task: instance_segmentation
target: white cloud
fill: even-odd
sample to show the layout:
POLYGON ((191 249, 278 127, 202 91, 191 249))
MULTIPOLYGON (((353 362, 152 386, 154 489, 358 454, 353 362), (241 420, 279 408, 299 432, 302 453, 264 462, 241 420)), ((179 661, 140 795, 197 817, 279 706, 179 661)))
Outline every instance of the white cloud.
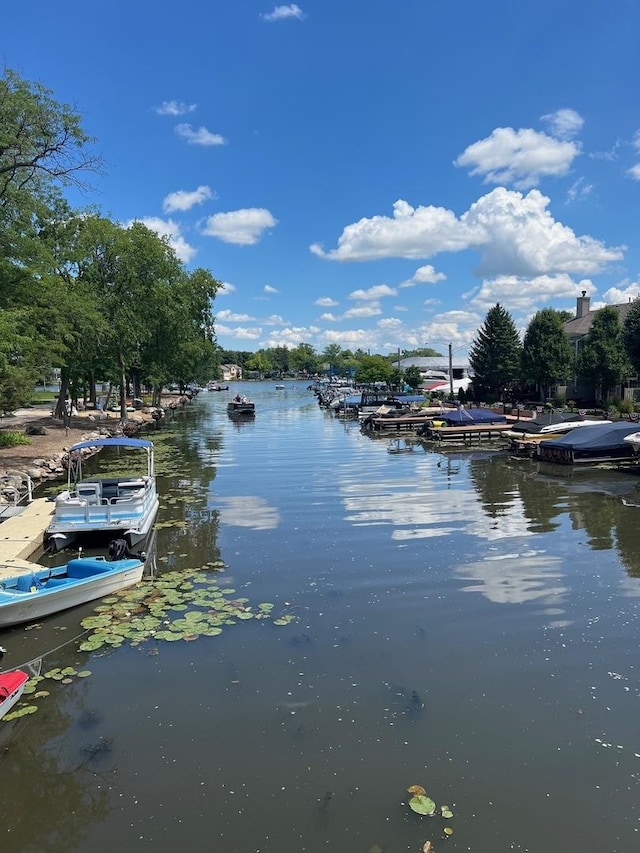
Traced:
POLYGON ((321 297, 317 299, 313 304, 322 307, 334 307, 340 303, 330 297, 321 297))
POLYGON ((262 14, 261 17, 268 22, 273 22, 288 19, 296 19, 301 20, 304 18, 304 14, 301 9, 297 4, 289 4, 285 5, 275 6, 273 10, 269 13, 262 14))
MULTIPOLYGON (((603 295, 604 304, 621 304, 626 302, 633 301, 640 296, 640 282, 633 282, 623 281, 616 287, 608 289, 603 295)), ((592 307, 596 304, 593 302, 592 307)))
POLYGON ((237 290, 236 286, 228 282, 221 282, 221 287, 217 290, 216 297, 229 295, 233 293, 237 290))
POLYGON ((249 208, 215 214, 207 218, 202 233, 208 236, 214 236, 225 242, 240 245, 252 245, 258 242, 265 230, 274 226, 278 223, 269 210, 261 208, 249 208))
POLYGON ((538 307, 544 307, 554 300, 573 297, 581 290, 586 290, 589 295, 595 292, 595 286, 587 279, 577 282, 567 274, 558 274, 553 276, 545 275, 529 278, 520 278, 516 276, 500 276, 483 282, 479 290, 469 302, 483 312, 499 302, 510 311, 532 311, 538 307))
POLYGON ((276 288, 269 285, 265 285, 264 288, 264 292, 268 294, 276 294, 280 292, 276 289, 276 288))
POLYGON ((253 322, 257 319, 249 315, 236 313, 228 309, 223 310, 218 312, 215 319, 223 323, 234 322, 236 323, 241 322, 253 322))
POLYGON ((632 144, 636 151, 640 152, 640 129, 634 133, 632 144))
POLYGON ((134 221, 140 222, 152 231, 163 237, 167 238, 169 244, 174 251, 176 255, 182 262, 187 263, 197 254, 197 249, 188 243, 182 235, 180 227, 177 223, 170 219, 165 220, 158 217, 138 217, 134 220, 129 220, 128 226, 134 221))
POLYGON ((254 328, 238 327, 231 327, 216 323, 215 329, 217 337, 228 337, 233 339, 254 341, 259 339, 262 333, 262 329, 259 327, 254 328))
POLYGON ((547 123, 553 136, 562 139, 570 139, 578 133, 584 124, 584 120, 575 110, 568 108, 558 110, 554 113, 542 116, 542 120, 547 123))
POLYGON ((394 307, 393 305, 393 310, 397 312, 408 312, 409 308, 406 306, 399 305, 395 305, 394 307))
POLYGON ((379 320, 377 323, 378 328, 385 330, 394 330, 402 327, 403 323, 399 318, 390 317, 379 320))
POLYGON ((268 317, 262 321, 265 325, 270 326, 283 326, 287 325, 287 321, 284 320, 281 316, 276 314, 273 314, 268 317))
POLYGON ((571 186, 567 191, 567 202, 569 203, 586 198, 593 192, 593 185, 586 183, 584 177, 579 177, 571 186))
POLYGON ((418 268, 410 279, 404 281, 398 286, 401 288, 405 288, 412 287, 418 284, 423 283, 435 284, 440 281, 446 280, 447 276, 445 274, 436 272, 436 271, 432 265, 425 265, 418 268))
POLYGON ((640 164, 636 164, 636 165, 629 169, 627 173, 635 180, 640 181, 640 164))
POLYGON ((543 176, 561 176, 567 173, 574 159, 580 152, 580 146, 574 142, 557 139, 532 129, 523 129, 515 130, 510 127, 494 129, 490 136, 471 144, 454 162, 455 166, 471 168, 470 175, 482 175, 485 183, 507 183, 523 189, 535 186, 543 176))
POLYGON ((311 251, 329 260, 346 261, 362 261, 393 257, 415 258, 428 257, 439 252, 452 252, 472 248, 480 249, 481 259, 478 274, 482 276, 513 275, 520 276, 550 274, 561 272, 592 275, 602 270, 611 262, 622 258, 624 247, 608 248, 601 242, 589 236, 579 237, 568 227, 555 220, 548 210, 550 199, 534 189, 526 195, 500 186, 479 199, 458 219, 452 211, 443 208, 425 207, 414 208, 402 200, 395 202, 393 217, 375 216, 344 227, 337 248, 325 253, 317 244, 311 247, 311 251))
POLYGON ((213 146, 224 145, 226 141, 220 134, 214 134, 204 127, 194 129, 190 123, 182 123, 175 126, 175 131, 180 137, 184 139, 190 144, 202 146, 213 146))
POLYGON ((378 303, 369 303, 371 304, 353 307, 344 312, 341 319, 362 318, 380 315, 382 311, 378 303))
POLYGON ((215 197, 215 195, 209 187, 205 185, 200 185, 193 191, 180 190, 169 193, 163 201, 163 212, 170 213, 176 211, 186 211, 198 204, 200 204, 215 197))
POLYGON ((360 289, 353 291, 349 294, 348 298, 352 300, 367 301, 377 301, 381 298, 389 296, 393 296, 397 295, 397 291, 385 284, 379 284, 371 287, 365 290, 364 289, 360 289))
POLYGON ((326 330, 322 336, 322 342, 326 345, 332 343, 336 343, 340 345, 344 348, 354 349, 361 348, 369 348, 372 344, 372 335, 370 330, 326 330))
POLYGON ((160 106, 155 108, 155 112, 160 115, 167 115, 175 117, 190 113, 197 109, 197 104, 189 104, 173 100, 169 101, 164 101, 160 106))
POLYGON ((298 346, 302 343, 307 343, 313 340, 322 330, 318 327, 312 325, 307 327, 288 327, 269 333, 267 340, 261 340, 261 345, 267 347, 274 347, 283 346, 289 348, 294 348, 298 346))

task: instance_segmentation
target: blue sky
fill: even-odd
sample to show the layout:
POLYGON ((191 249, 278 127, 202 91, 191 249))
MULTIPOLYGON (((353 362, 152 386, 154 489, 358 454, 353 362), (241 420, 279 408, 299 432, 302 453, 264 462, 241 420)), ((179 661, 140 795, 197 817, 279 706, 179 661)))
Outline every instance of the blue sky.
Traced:
POLYGON ((0 43, 2 64, 51 88, 57 100, 74 104, 106 165, 103 175, 92 178, 93 192, 70 198, 75 205, 97 204, 104 214, 124 223, 138 219, 167 236, 189 268, 206 267, 225 285, 215 301, 217 337, 223 348, 248 350, 309 342, 320 352, 329 344, 386 352, 429 345, 464 355, 490 307, 500 301, 523 330, 535 311, 547 306, 574 310, 576 297, 585 289, 595 305, 624 302, 639 295, 640 99, 638 95, 640 6, 635 0, 386 0, 302 0, 297 4, 241 0, 171 3, 161 0, 112 0, 107 4, 33 2, 5 8, 0 43))

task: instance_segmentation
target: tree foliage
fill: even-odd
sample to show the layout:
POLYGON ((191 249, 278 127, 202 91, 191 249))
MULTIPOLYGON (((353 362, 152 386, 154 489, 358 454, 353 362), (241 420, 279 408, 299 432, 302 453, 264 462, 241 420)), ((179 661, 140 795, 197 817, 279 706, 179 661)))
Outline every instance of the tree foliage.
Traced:
POLYGON ((577 371, 579 376, 595 385, 597 398, 602 401, 606 401, 609 392, 617 387, 630 371, 630 366, 624 344, 623 332, 619 320, 619 315, 615 308, 608 306, 596 312, 591 328, 579 352, 577 362, 577 371))
POLYGON ((517 383, 519 378, 521 352, 522 348, 517 330, 510 314, 498 303, 488 311, 485 320, 472 344, 469 355, 470 365, 474 373, 474 391, 476 398, 488 398, 503 399, 505 394, 512 390, 517 383))
POLYGON ((549 393, 551 387, 568 379, 573 363, 573 350, 563 327, 563 322, 560 313, 548 307, 536 313, 529 324, 524 337, 522 352, 522 377, 525 382, 536 384, 542 402, 549 393))
POLYGON ((636 375, 640 375, 640 298, 636 298, 632 304, 625 318, 623 326, 623 340, 629 361, 633 368, 636 375))

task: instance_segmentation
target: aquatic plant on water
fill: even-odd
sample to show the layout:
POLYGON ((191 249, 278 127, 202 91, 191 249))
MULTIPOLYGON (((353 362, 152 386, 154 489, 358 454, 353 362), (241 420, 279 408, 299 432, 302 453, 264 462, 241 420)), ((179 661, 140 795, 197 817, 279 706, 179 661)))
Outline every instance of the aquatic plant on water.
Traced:
MULTIPOLYGON (((412 796, 408 804, 410 808, 413 812, 422 816, 434 817, 438 812, 438 807, 433 799, 429 797, 424 787, 420 785, 412 785, 406 789, 412 796)), ((447 820, 454 816, 450 806, 442 804, 439 808, 439 813, 441 818, 447 820)), ((423 847, 423 851, 430 853, 433 849, 433 845, 431 841, 426 841, 423 847)), ((445 826, 443 829, 444 836, 448 837, 454 834, 454 830, 449 826, 445 826)))
POLYGON ((54 668, 40 675, 34 676, 26 682, 22 695, 31 697, 25 701, 20 702, 15 710, 7 714, 2 718, 2 722, 14 720, 37 712, 39 705, 33 704, 34 700, 45 698, 50 695, 50 691, 38 687, 46 680, 55 681, 65 685, 72 684, 75 678, 85 678, 91 675, 91 670, 77 670, 73 667, 54 668))

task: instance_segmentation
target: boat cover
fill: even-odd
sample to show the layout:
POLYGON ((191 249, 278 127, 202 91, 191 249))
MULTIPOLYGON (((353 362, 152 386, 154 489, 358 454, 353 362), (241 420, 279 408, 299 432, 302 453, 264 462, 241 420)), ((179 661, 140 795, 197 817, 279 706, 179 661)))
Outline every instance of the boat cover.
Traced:
POLYGON ((24 672, 20 670, 15 670, 0 674, 0 701, 2 701, 12 694, 14 691, 28 680, 28 675, 24 672))
POLYGON ((514 431, 530 434, 537 434, 541 432, 543 428, 554 425, 575 421, 583 421, 584 417, 577 413, 564 413, 556 411, 549 411, 531 420, 519 420, 514 423, 511 428, 514 431))
POLYGON ((124 447, 143 448, 147 449, 153 447, 152 442, 147 440, 123 437, 110 437, 108 438, 96 438, 83 441, 73 445, 70 449, 71 452, 85 448, 94 447, 102 447, 109 446, 124 447))
POLYGON ((629 456, 633 456, 633 449, 629 443, 624 441, 625 437, 637 431, 637 424, 628 421, 615 423, 608 425, 595 424, 594 426, 584 426, 570 432, 564 436, 546 441, 541 446, 541 454, 546 455, 547 450, 552 451, 554 449, 578 452, 581 456, 592 455, 600 455, 614 451, 620 451, 629 456))
POLYGON ((461 408, 459 409, 444 410, 436 416, 437 420, 446 422, 447 426, 458 426, 506 423, 507 420, 505 416, 494 412, 490 409, 468 408, 461 408))

